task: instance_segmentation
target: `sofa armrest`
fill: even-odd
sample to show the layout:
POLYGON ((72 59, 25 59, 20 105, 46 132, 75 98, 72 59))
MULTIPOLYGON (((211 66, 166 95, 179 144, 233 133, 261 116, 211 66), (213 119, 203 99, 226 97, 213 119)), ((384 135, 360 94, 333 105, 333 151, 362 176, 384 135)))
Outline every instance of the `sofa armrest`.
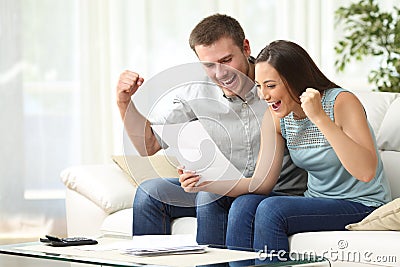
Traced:
POLYGON ((84 196, 75 191, 66 188, 66 210, 67 228, 67 232, 68 236, 76 236, 97 237, 102 235, 101 228, 105 219, 110 215, 98 206, 93 202, 84 196))
POLYGON ((109 214, 123 209, 132 207, 135 191, 136 193, 136 185, 119 167, 114 164, 102 164, 100 165, 80 165, 67 168, 61 172, 61 178, 66 187, 70 190, 74 191, 88 199, 94 203, 106 213, 109 214))

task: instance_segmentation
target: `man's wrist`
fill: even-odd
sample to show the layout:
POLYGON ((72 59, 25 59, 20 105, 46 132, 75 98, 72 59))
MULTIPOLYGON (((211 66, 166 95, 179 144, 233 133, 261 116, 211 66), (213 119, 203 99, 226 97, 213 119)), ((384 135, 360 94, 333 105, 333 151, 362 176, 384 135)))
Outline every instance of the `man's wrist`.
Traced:
MULTIPOLYGON (((121 108, 126 109, 127 109, 131 101, 131 100, 127 101, 117 101, 117 105, 121 110, 121 108)), ((132 104, 133 106, 133 103, 132 104)))

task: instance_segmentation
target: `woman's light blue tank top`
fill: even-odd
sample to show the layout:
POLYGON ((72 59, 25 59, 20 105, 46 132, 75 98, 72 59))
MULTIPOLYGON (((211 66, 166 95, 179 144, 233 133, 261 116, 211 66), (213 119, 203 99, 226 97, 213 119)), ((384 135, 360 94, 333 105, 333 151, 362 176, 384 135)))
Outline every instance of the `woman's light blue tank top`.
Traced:
MULTIPOLYGON (((308 173, 308 190, 303 194, 307 197, 319 197, 341 199, 358 202, 368 206, 378 207, 390 201, 391 199, 389 183, 384 174, 382 161, 377 150, 378 160, 378 165, 375 178, 368 182, 363 182, 355 178, 344 168, 333 149, 319 129, 307 118, 295 120, 292 113, 280 120, 282 135, 287 141, 287 145, 293 162, 299 167, 305 169, 308 173)), ((339 88, 325 90, 321 100, 323 108, 327 115, 334 121, 334 106, 337 95, 342 92, 349 92, 339 88)), ((374 132, 369 124, 370 130, 375 141, 374 132)))

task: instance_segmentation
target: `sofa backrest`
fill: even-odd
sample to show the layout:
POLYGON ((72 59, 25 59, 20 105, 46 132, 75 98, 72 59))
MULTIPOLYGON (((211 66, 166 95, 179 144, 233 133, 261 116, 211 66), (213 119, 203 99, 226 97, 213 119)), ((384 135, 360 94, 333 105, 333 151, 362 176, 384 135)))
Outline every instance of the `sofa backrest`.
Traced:
POLYGON ((385 174, 389 179, 393 198, 397 198, 400 197, 400 114, 400 93, 377 92, 361 91, 353 91, 363 105, 366 111, 368 119, 375 133, 377 141, 377 145, 380 152, 384 167, 385 174))

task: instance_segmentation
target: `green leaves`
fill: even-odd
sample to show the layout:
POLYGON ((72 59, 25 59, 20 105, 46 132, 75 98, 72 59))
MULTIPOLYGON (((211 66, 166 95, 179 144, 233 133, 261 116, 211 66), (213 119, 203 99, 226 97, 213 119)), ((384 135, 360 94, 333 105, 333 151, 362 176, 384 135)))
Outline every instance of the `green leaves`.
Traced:
POLYGON ((374 83, 379 91, 400 92, 400 9, 394 6, 394 11, 390 13, 381 11, 377 0, 361 0, 357 3, 353 3, 347 7, 340 7, 335 11, 336 25, 342 24, 345 33, 343 39, 339 41, 335 47, 335 51, 340 57, 335 61, 335 65, 338 71, 344 71, 346 66, 352 60, 361 61, 366 56, 370 56, 379 57, 380 61, 379 68, 370 72, 368 78, 369 82, 374 83))

